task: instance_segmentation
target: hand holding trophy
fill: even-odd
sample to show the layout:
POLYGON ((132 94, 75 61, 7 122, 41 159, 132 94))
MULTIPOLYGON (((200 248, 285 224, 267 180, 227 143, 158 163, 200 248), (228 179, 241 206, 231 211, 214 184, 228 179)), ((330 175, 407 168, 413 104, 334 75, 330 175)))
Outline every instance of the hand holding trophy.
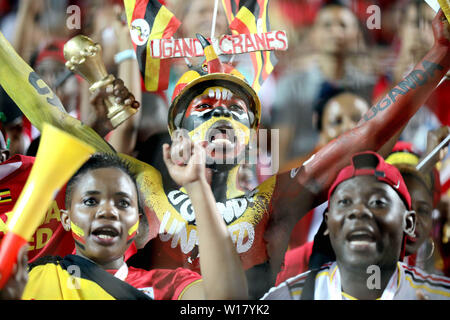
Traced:
POLYGON ((105 66, 102 60, 102 48, 98 43, 94 43, 91 39, 83 35, 78 35, 67 42, 64 47, 64 56, 67 61, 65 67, 83 77, 90 85, 89 89, 92 94, 100 89, 105 89, 104 100, 107 110, 107 117, 110 121, 113 128, 117 127, 123 122, 136 113, 139 106, 138 102, 134 100, 134 96, 128 92, 120 79, 115 79, 114 75, 107 73, 105 66))

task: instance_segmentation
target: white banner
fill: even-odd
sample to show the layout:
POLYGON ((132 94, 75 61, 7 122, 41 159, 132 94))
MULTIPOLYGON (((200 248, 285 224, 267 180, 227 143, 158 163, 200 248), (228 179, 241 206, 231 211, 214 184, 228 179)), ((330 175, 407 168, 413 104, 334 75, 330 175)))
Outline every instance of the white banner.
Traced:
MULTIPOLYGON (((213 44, 216 55, 231 54, 238 54, 258 51, 287 50, 288 46, 288 39, 285 31, 273 31, 265 33, 249 34, 224 35, 217 39, 207 39, 213 44)), ((181 39, 151 39, 149 44, 152 58, 164 59, 169 58, 179 58, 204 56, 203 49, 198 39, 194 38, 183 38, 181 39)))

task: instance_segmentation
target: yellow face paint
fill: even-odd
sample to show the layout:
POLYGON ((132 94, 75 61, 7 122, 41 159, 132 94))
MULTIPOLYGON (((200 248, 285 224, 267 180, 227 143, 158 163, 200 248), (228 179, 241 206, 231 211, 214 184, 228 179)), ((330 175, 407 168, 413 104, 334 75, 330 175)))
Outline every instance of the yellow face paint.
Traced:
POLYGON ((132 234, 135 233, 137 230, 139 226, 139 220, 137 220, 137 221, 128 231, 128 236, 134 235, 132 234))
POLYGON ((76 225, 71 221, 70 223, 72 232, 79 237, 84 237, 84 232, 80 227, 76 225))
POLYGON ((212 118, 204 122, 200 125, 188 133, 191 138, 194 142, 205 141, 207 140, 207 134, 213 125, 219 121, 227 121, 231 125, 236 137, 239 144, 243 144, 248 145, 250 138, 250 128, 239 122, 235 120, 228 117, 212 117, 212 118))
POLYGON ((85 248, 86 241, 84 237, 85 235, 83 229, 78 226, 71 221, 71 223, 70 221, 72 235, 76 244, 82 249, 84 250, 85 248))

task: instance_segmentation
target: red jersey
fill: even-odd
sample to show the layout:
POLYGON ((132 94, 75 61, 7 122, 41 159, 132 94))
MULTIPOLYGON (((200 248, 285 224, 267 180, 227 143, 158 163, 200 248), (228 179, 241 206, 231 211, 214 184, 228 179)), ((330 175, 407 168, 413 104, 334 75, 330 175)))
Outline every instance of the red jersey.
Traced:
POLYGON ((308 270, 309 259, 312 252, 314 241, 306 243, 303 245, 294 249, 288 250, 285 255, 284 265, 282 266, 281 271, 277 274, 276 285, 277 285, 285 281, 290 278, 303 273, 308 270))
POLYGON ((173 270, 169 269, 154 269, 149 271, 132 267, 127 268, 124 264, 124 269, 114 270, 106 270, 110 273, 120 278, 119 273, 123 272, 123 280, 134 287, 146 294, 155 300, 176 300, 180 299, 183 293, 192 285, 201 280, 201 276, 197 273, 183 268, 178 268, 173 270))
MULTIPOLYGON (((56 196, 48 209, 44 219, 36 231, 29 243, 28 259, 30 263, 43 256, 54 255, 64 256, 73 252, 74 248, 74 242, 71 233, 64 230, 60 221, 60 210, 65 208, 64 204, 65 186, 56 196)), ((0 164, 0 239, 2 239, 6 230, 6 224, 12 212, 14 206, 27 180, 35 160, 35 158, 22 155, 16 155, 8 160, 0 164)))

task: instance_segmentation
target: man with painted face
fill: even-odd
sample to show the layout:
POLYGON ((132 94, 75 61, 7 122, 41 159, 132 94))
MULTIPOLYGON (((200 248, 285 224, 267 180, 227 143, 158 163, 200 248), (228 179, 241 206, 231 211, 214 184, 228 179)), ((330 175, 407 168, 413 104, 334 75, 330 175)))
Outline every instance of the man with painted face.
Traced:
MULTIPOLYGON (((221 159, 207 169, 207 179, 210 184, 218 206, 232 236, 249 280, 250 297, 259 298, 274 283, 288 245, 290 232, 297 221, 313 208, 326 200, 326 193, 340 169, 347 165, 351 154, 365 150, 378 150, 396 133, 401 129, 428 97, 450 67, 450 28, 441 11, 433 21, 435 44, 408 76, 368 111, 357 126, 322 148, 299 168, 273 176, 247 195, 239 189, 236 179, 239 165, 223 164, 224 155, 219 149, 229 145, 235 158, 243 143, 247 147, 250 140, 250 128, 258 129, 260 117, 260 102, 255 92, 231 66, 221 64, 212 47, 206 44, 204 50, 207 62, 205 69, 188 71, 180 80, 175 90, 173 101, 169 113, 169 130, 172 135, 176 129, 186 129, 194 141, 207 141, 210 155, 214 160, 221 159), (230 100, 236 96, 247 104, 249 126, 245 126, 246 120, 240 121, 239 100, 227 105, 218 105, 228 101, 229 90, 232 94, 230 100), (210 105, 192 105, 189 113, 188 108, 193 100, 201 96, 211 98, 210 105), (211 118, 202 120, 212 126, 197 125, 187 119, 192 114, 198 119, 209 114, 211 118), (219 122, 226 119, 225 123, 233 128, 232 134, 236 139, 230 140, 224 124, 219 122), (219 132, 209 141, 208 130, 215 127, 219 132), (242 134, 235 129, 244 129, 242 134)), ((131 168, 137 175, 137 181, 144 196, 149 227, 146 246, 130 264, 138 266, 175 268, 181 266, 198 271, 199 261, 195 213, 183 188, 179 189, 168 188, 155 168, 123 154, 131 163, 131 168)), ((17 103, 36 128, 44 121, 54 123, 93 145, 99 150, 113 151, 101 138, 89 132, 87 128, 78 125, 60 112, 43 104, 20 103, 20 97, 16 97, 17 103)), ((7 92, 11 87, 8 77, 1 77, 0 82, 7 92)), ((178 154, 181 162, 190 156, 180 148, 178 154)), ((144 243, 137 245, 141 249, 144 243)), ((35 95, 39 100, 42 95, 35 95)), ((179 134, 174 139, 184 136, 179 134)))
POLYGON ((405 254, 407 236, 413 236, 416 224, 416 212, 411 210, 411 198, 404 180, 396 167, 385 162, 381 156, 372 152, 364 152, 353 155, 352 164, 342 169, 328 192, 329 207, 325 214, 326 230, 320 230, 317 236, 322 238, 322 252, 326 252, 324 244, 328 241, 329 257, 320 267, 289 279, 267 293, 262 299, 280 299, 297 300, 301 299, 328 300, 354 300, 358 299, 371 300, 377 299, 388 300, 402 300, 419 299, 417 289, 421 289, 429 299, 450 299, 450 279, 443 277, 427 275, 424 271, 407 265, 399 261, 405 254))

